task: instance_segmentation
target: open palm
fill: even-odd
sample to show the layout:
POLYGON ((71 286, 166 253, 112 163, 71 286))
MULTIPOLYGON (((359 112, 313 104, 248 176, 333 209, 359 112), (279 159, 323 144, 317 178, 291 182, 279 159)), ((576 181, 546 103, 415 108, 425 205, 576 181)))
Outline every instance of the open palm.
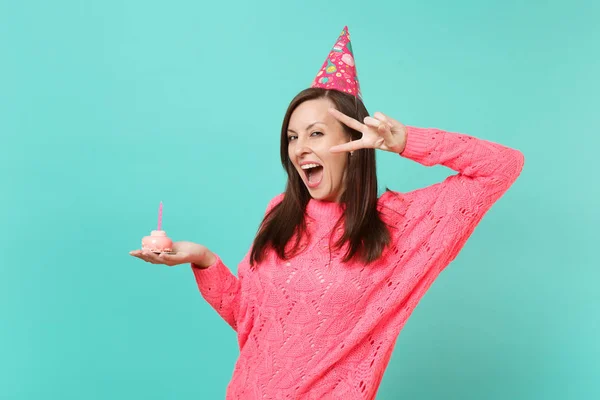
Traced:
POLYGON ((199 265, 209 265, 213 259, 212 254, 205 246, 191 242, 185 241, 173 242, 173 251, 170 253, 163 253, 157 254, 147 250, 135 250, 129 253, 133 256, 154 264, 163 264, 169 266, 192 263, 199 265))

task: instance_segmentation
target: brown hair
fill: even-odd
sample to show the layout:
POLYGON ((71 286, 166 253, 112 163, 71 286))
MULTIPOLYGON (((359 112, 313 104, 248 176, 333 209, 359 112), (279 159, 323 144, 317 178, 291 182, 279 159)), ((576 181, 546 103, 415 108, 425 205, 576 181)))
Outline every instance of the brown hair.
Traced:
MULTIPOLYGON (((285 192, 282 201, 271 209, 265 216, 259 228, 253 244, 250 260, 251 264, 260 263, 264 257, 266 248, 271 247, 281 259, 287 259, 299 253, 300 238, 307 233, 305 218, 305 209, 311 197, 306 187, 288 155, 288 125, 293 112, 302 102, 322 98, 329 98, 338 110, 352 118, 361 121, 369 114, 362 101, 354 96, 339 91, 319 88, 310 88, 302 91, 292 100, 286 112, 282 123, 280 149, 281 162, 288 176, 285 192), (292 249, 286 253, 286 246, 295 233, 297 233, 295 243, 292 249)), ((336 227, 345 220, 344 235, 333 245, 339 250, 347 241, 349 245, 343 261, 347 262, 358 253, 363 262, 368 263, 380 257, 385 247, 390 241, 390 233, 377 212, 377 185, 375 149, 359 149, 349 159, 344 190, 340 200, 344 209, 343 215, 336 223, 336 227)), ((341 124, 352 141, 362 138, 362 133, 341 124)))

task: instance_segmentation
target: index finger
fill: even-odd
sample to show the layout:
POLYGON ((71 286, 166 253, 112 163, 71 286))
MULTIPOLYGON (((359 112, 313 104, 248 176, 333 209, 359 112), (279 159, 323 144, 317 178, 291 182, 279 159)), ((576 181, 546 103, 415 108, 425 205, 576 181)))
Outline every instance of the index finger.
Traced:
POLYGON ((341 122, 347 126, 357 131, 362 132, 365 125, 354 119, 349 117, 338 110, 334 108, 329 108, 329 111, 331 115, 332 115, 341 122))
POLYGON ((363 144, 362 139, 359 139, 342 144, 333 146, 330 148, 330 152, 335 153, 344 152, 348 152, 352 151, 359 150, 366 147, 363 144))

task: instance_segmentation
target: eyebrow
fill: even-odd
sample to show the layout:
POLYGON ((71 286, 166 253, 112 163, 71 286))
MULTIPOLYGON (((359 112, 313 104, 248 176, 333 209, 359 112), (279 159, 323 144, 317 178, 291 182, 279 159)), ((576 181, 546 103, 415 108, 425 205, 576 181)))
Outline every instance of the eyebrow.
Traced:
MULTIPOLYGON (((307 131, 315 125, 318 124, 326 125, 325 123, 318 121, 316 121, 307 126, 305 130, 307 131)), ((288 132, 297 133, 294 130, 290 129, 288 129, 288 132)))

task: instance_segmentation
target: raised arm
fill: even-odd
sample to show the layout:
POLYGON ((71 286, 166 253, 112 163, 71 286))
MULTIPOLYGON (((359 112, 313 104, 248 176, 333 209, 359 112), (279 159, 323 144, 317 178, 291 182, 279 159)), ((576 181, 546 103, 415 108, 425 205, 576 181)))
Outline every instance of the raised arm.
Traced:
POLYGON ((443 165, 452 169, 457 173, 436 184, 404 194, 388 191, 382 197, 382 206, 388 210, 392 220, 397 219, 398 225, 404 224, 408 221, 415 221, 414 229, 425 232, 421 245, 431 251, 431 261, 440 261, 438 264, 441 269, 454 259, 481 219, 490 208, 508 189, 518 177, 524 165, 524 156, 520 151, 495 143, 463 134, 449 132, 433 128, 419 128, 406 126, 406 144, 400 155, 426 166, 443 165), (399 210, 406 210, 406 212, 394 213, 399 210))
POLYGON ((449 197, 445 200, 463 200, 477 198, 481 206, 490 205, 506 191, 518 177, 523 167, 524 157, 520 151, 495 143, 463 134, 455 133, 433 128, 420 128, 407 126, 407 139, 405 147, 400 155, 426 166, 443 165, 457 172, 438 185, 429 188, 421 194, 431 195, 433 191, 449 197))
MULTIPOLYGON (((334 109, 330 109, 330 113, 345 125, 362 133, 361 139, 332 147, 331 152, 359 150, 363 148, 373 148, 393 152, 427 166, 444 165, 458 172, 439 183, 404 195, 390 190, 381 196, 378 206, 389 224, 395 228, 395 246, 408 246, 422 253, 421 267, 426 269, 434 264, 438 271, 454 259, 475 227, 494 202, 500 198, 518 177, 523 167, 524 158, 521 152, 499 144, 462 134, 449 132, 438 129, 407 126, 379 112, 365 118, 363 123, 349 117, 334 109), (410 243, 398 243, 405 238, 410 243)), ((402 258, 408 249, 399 253, 402 258)))

